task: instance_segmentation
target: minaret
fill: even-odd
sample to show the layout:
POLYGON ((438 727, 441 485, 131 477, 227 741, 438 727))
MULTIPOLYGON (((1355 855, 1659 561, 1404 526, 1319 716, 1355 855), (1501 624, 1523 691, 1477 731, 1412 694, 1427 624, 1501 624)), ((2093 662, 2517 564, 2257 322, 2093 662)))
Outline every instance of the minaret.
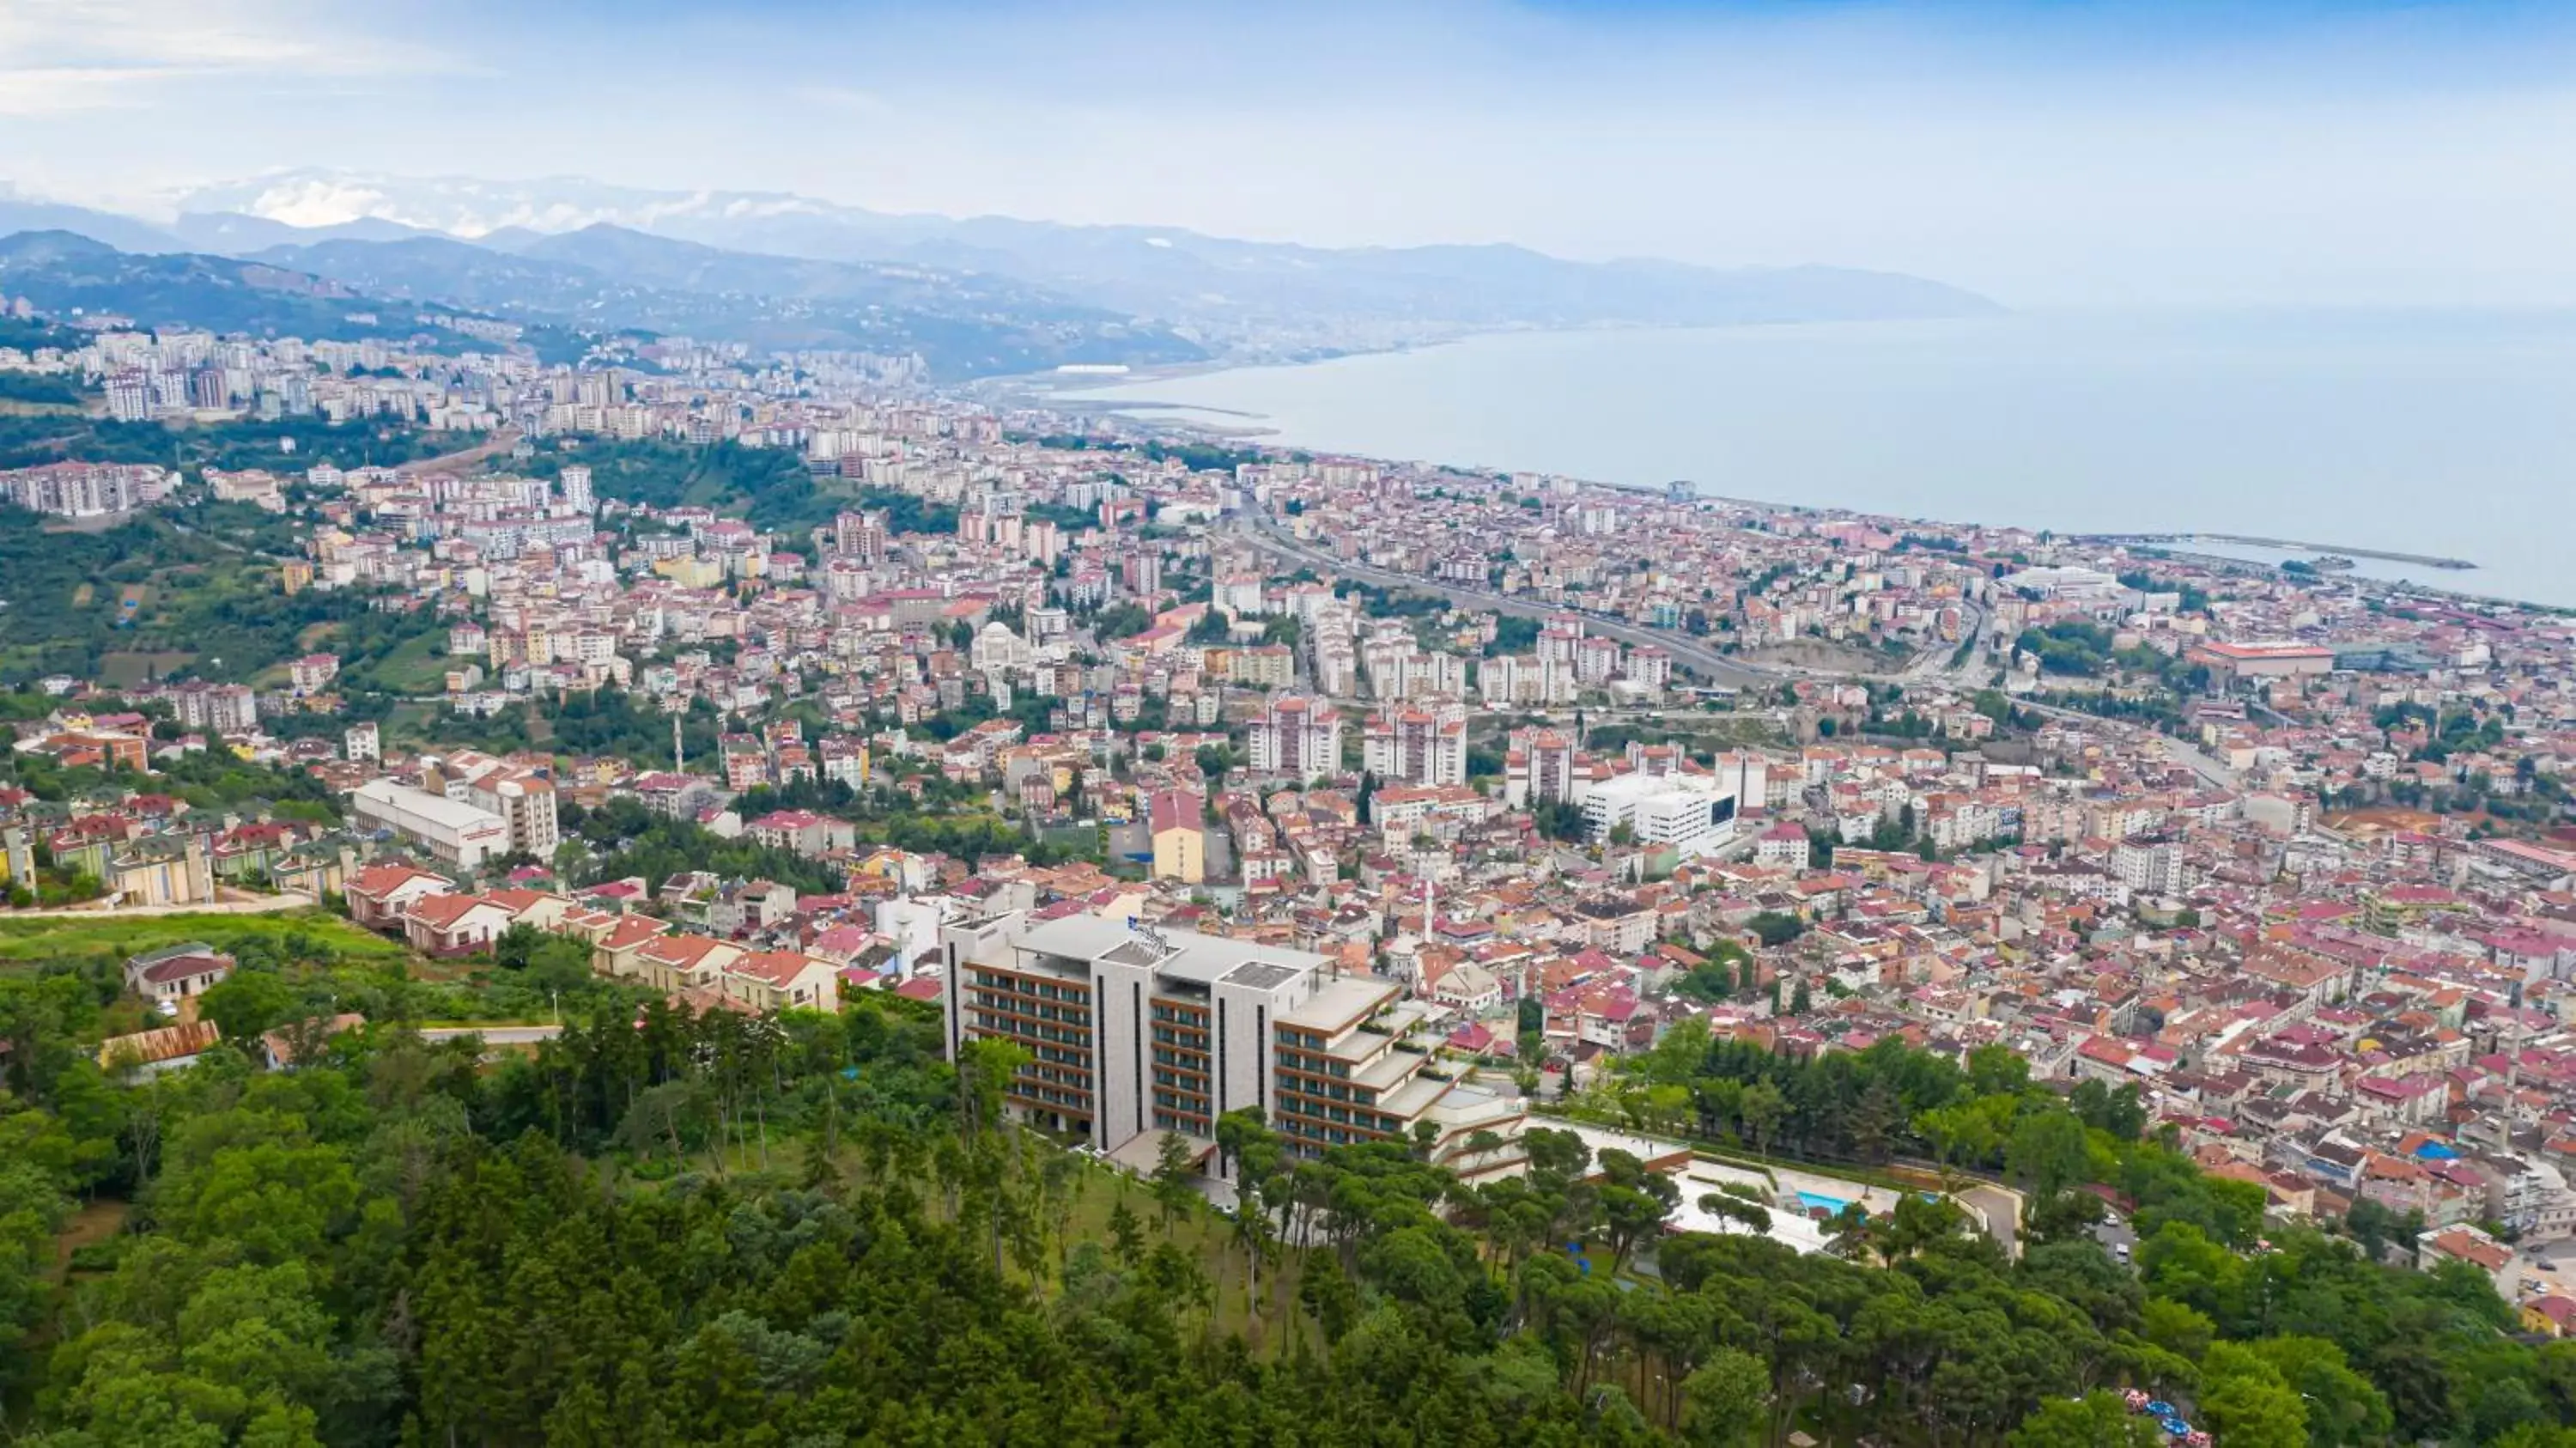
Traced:
POLYGON ((682 734, 682 717, 674 713, 672 722, 674 753, 674 773, 684 773, 684 756, 682 734))

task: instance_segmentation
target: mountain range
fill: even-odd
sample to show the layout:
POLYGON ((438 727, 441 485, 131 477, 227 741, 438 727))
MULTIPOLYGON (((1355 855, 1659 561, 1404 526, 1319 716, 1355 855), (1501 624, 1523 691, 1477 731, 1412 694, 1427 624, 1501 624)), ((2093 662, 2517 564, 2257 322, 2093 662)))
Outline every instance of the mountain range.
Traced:
POLYGON ((788 193, 656 191, 567 177, 527 182, 401 178, 308 169, 183 191, 166 223, 0 195, 0 232, 37 227, 79 232, 129 251, 172 250, 247 258, 332 279, 369 294, 440 302, 565 323, 674 332, 774 349, 801 346, 923 349, 939 373, 977 375, 1078 361, 1157 362, 1301 357, 1400 345, 1488 329, 1612 325, 1700 325, 1963 316, 1999 310, 1984 297, 1904 274, 1809 266, 1723 270, 1658 260, 1569 261, 1508 244, 1339 249, 1223 239, 1181 229, 879 213, 788 193))
POLYGON ((295 335, 314 340, 406 338, 418 331, 417 309, 393 309, 340 281, 256 261, 183 252, 127 252, 82 233, 53 228, 0 235, 0 292, 27 297, 45 315, 60 317, 106 314, 129 317, 146 327, 176 320, 222 332, 295 335))

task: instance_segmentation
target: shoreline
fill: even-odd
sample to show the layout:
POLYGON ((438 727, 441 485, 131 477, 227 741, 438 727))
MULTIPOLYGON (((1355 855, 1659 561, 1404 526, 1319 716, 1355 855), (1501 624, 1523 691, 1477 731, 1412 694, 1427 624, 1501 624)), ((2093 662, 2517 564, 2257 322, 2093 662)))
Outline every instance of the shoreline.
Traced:
POLYGON ((2117 546, 2162 548, 2177 544, 2216 543, 2278 551, 2333 554, 2456 571, 2474 571, 2481 565, 2467 559, 2384 550, 2347 544, 2326 543, 2205 531, 2186 533, 2148 533, 2128 532, 2075 535, 2075 541, 2098 542, 2117 546))
MULTIPOLYGON (((2576 605, 2445 587, 2441 583, 2330 571, 2310 577, 2283 568, 2280 562, 2192 552, 2189 545, 2200 541, 2274 550, 2344 556, 2473 575, 2489 567, 2473 558, 2417 553, 2381 546, 2294 540, 2192 523, 2075 531, 2026 522, 1935 518, 1877 512, 1846 504, 1787 501, 1711 492, 1686 479, 1693 501, 1806 517, 1846 518, 1886 525, 2053 533, 2060 544, 2095 545, 2190 559, 2205 565, 2252 569, 2316 584, 2332 583, 2371 593, 2409 593, 2458 604, 2521 607, 2556 616, 2576 615, 2576 605)), ((1165 433, 1232 445, 1345 456, 1385 465, 1425 467, 1476 478, 1541 469, 1423 459, 1410 461, 1316 443, 1290 444, 1272 415, 1248 409, 1135 397, 1067 397, 1064 392, 1127 391, 1141 386, 1226 373, 1305 368, 1358 357, 1401 355, 1485 337, 1638 329, 1588 327, 1507 329, 1300 361, 1200 362, 1144 369, 1120 378, 1026 374, 1008 380, 1026 405, 1075 417, 1107 419, 1148 434, 1165 433)), ((1585 486, 1663 497, 1669 485, 1601 479, 1551 472, 1585 486)))

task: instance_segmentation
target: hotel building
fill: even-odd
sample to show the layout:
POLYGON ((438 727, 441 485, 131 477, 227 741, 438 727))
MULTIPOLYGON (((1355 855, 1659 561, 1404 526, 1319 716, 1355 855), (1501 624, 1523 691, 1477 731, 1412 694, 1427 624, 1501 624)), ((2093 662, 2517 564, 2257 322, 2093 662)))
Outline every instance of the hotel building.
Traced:
POLYGON ((952 1060, 971 1039, 1007 1039, 1029 1054, 1006 1096, 1016 1111, 1039 1127, 1077 1136, 1132 1165, 1149 1166, 1161 1132, 1179 1132, 1202 1149, 1212 1142, 1218 1115, 1254 1107, 1295 1152, 1312 1156, 1331 1146, 1378 1140, 1412 1142, 1418 1122, 1434 1126, 1433 1156, 1477 1175, 1519 1163, 1517 1147, 1465 1162, 1465 1141, 1481 1130, 1515 1143, 1526 1115, 1522 1104, 1462 1081, 1432 1050, 1436 1035, 1412 1039, 1428 1007, 1404 999, 1401 983, 1373 976, 1338 975, 1323 955, 1183 931, 1156 931, 1082 913, 1047 918, 1018 911, 944 928, 946 1050, 952 1060))

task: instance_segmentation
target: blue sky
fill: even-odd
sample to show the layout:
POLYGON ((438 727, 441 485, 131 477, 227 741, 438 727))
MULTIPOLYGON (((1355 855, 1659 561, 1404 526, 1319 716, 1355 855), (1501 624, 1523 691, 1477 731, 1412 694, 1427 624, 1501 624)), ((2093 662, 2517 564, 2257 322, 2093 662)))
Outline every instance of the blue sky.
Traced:
POLYGON ((2576 303, 2576 36, 2566 7, 2526 5, 1598 4, 1443 0, 1365 4, 844 4, 340 4, 306 0, 8 0, 0 5, 0 176, 45 195, 141 204, 182 185, 307 164, 404 174, 583 175, 640 187, 789 189, 876 208, 1142 222, 1330 244, 1511 240, 1570 255, 1656 254, 1721 264, 1834 263, 1918 271, 2027 305, 2576 303))

